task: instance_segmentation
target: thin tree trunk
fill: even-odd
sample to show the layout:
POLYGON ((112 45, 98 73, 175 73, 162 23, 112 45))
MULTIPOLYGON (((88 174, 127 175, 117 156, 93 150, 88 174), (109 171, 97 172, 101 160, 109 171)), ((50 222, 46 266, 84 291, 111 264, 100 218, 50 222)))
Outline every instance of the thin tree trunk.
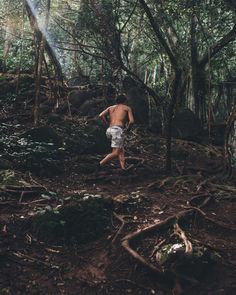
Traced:
POLYGON ((16 91, 16 98, 17 100, 19 90, 19 86, 21 70, 22 63, 23 49, 24 32, 24 16, 25 12, 24 9, 25 7, 23 2, 22 4, 22 16, 21 33, 20 47, 20 51, 19 55, 20 53, 19 61, 17 69, 17 74, 16 91))
MULTIPOLYGON (((46 40, 44 35, 41 32, 41 39, 39 45, 38 58, 38 62, 36 66, 35 88, 35 95, 34 114, 34 125, 37 126, 39 122, 39 114, 40 94, 40 86, 41 82, 42 68, 44 56, 44 52, 46 40)), ((50 0, 48 0, 47 3, 47 9, 45 19, 45 32, 47 29, 49 18, 50 4, 50 0)))
MULTIPOLYGON (((55 53, 48 42, 46 38, 45 41, 45 49, 55 69, 55 72, 57 77, 59 81, 63 82, 63 76, 61 66, 55 54, 55 53)), ((26 6, 26 10, 29 18, 30 24, 34 32, 35 32, 36 38, 38 41, 38 45, 40 42, 42 33, 39 28, 37 20, 34 15, 31 8, 26 1, 25 4, 26 6)))
POLYGON ((180 87, 181 76, 182 72, 179 65, 178 61, 172 49, 169 45, 163 33, 157 20, 153 16, 145 0, 139 0, 140 4, 144 10, 147 16, 155 34, 157 39, 158 40, 168 56, 171 64, 173 68, 175 75, 173 85, 171 92, 171 100, 169 104, 167 118, 167 126, 166 143, 167 147, 166 154, 166 169, 167 173, 171 173, 172 171, 171 145, 172 131, 172 121, 177 100, 179 95, 180 87))
POLYGON ((166 172, 169 174, 171 174, 172 170, 172 157, 171 152, 172 132, 172 122, 175 108, 178 96, 180 82, 181 80, 181 70, 177 69, 175 71, 175 76, 173 84, 171 100, 169 104, 167 117, 166 144, 166 172))

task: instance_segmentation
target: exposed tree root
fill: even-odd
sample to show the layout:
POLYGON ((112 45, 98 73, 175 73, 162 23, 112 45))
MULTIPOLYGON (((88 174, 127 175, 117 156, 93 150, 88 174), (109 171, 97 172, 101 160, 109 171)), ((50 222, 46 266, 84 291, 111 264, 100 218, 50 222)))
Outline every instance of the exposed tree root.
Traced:
POLYGON ((236 227, 231 226, 224 224, 226 223, 219 222, 207 216, 203 211, 199 210, 199 208, 193 208, 193 210, 195 210, 199 213, 208 221, 216 225, 217 226, 222 227, 220 228, 226 229, 232 231, 236 231, 236 227))
POLYGON ((9 258, 11 258, 15 261, 21 264, 27 265, 29 263, 34 263, 40 265, 46 266, 47 267, 54 268, 58 269, 59 267, 60 266, 49 264, 51 263, 46 262, 30 256, 22 253, 18 251, 19 252, 13 252, 11 257, 10 255, 9 258), (14 259, 15 257, 19 259, 14 259), (20 259, 22 260, 19 260, 20 259))
MULTIPOLYGON (((158 229, 168 227, 175 223, 176 221, 177 220, 187 216, 189 214, 193 212, 193 210, 188 210, 190 211, 183 211, 181 212, 177 215, 172 216, 158 223, 137 231, 133 233, 129 234, 123 238, 122 243, 122 245, 129 254, 137 261, 146 267, 151 271, 155 273, 159 279, 164 281, 169 278, 169 280, 173 280, 173 274, 168 273, 164 271, 160 268, 158 268, 151 263, 149 262, 139 254, 131 247, 131 242, 146 235, 151 232, 158 229)), ((186 242, 187 240, 185 241, 188 245, 187 251, 188 253, 191 249, 190 245, 186 242)), ((183 233, 180 231, 177 232, 183 237, 183 233)), ((179 228, 177 227, 176 231, 179 228)))
POLYGON ((188 209, 186 210, 192 209, 200 213, 205 216, 206 216, 206 213, 202 211, 202 210, 197 207, 191 206, 182 206, 182 208, 188 209))
MULTIPOLYGON (((178 214, 170 217, 156 224, 147 227, 129 234, 122 239, 122 245, 124 248, 135 260, 155 274, 160 282, 170 282, 167 284, 172 284, 173 287, 172 294, 182 294, 183 290, 180 282, 183 281, 187 282, 192 285, 198 284, 198 282, 195 278, 189 277, 183 274, 176 272, 175 263, 171 264, 169 269, 164 270, 162 266, 158 267, 148 261, 141 255, 132 247, 132 243, 144 237, 149 234, 158 230, 168 229, 169 227, 174 226, 174 235, 177 235, 183 243, 185 247, 185 255, 192 257, 193 251, 193 245, 187 237, 184 231, 182 230, 177 222, 185 220, 196 211, 208 221, 212 222, 216 225, 224 228, 230 230, 236 230, 233 228, 217 222, 206 216, 202 210, 198 208, 189 208, 185 211, 182 211, 178 214)), ((159 245, 162 246, 166 240, 163 238, 159 245)), ((203 245, 207 247, 207 243, 203 245)), ((213 247, 209 246, 209 250, 213 247)), ((200 244, 202 242, 198 241, 200 244)))
POLYGON ((113 238, 111 242, 113 244, 114 244, 117 238, 120 234, 122 231, 124 227, 128 222, 125 221, 125 218, 133 217, 131 216, 123 215, 119 215, 114 212, 113 211, 114 216, 121 222, 121 225, 113 238))
POLYGON ((223 185, 210 183, 210 185, 209 183, 210 187, 218 190, 225 191, 229 192, 236 193, 236 188, 232 186, 227 185, 223 185))
POLYGON ((189 204, 196 209, 196 207, 198 208, 202 208, 209 204, 213 199, 213 197, 211 195, 207 194, 201 194, 199 195, 193 196, 188 203, 189 204))
POLYGON ((24 196, 32 197, 37 196, 41 193, 45 191, 45 188, 42 186, 36 186, 32 185, 22 186, 10 185, 6 185, 8 186, 1 187, 1 193, 6 194, 9 196, 19 198, 19 203, 21 203, 24 196))
POLYGON ((177 187, 178 185, 182 185, 185 183, 193 182, 201 179, 203 177, 200 175, 180 175, 182 176, 174 177, 170 176, 165 178, 161 181, 160 180, 150 183, 148 186, 149 189, 160 189, 166 185, 172 185, 173 187, 177 187))
POLYGON ((187 238, 184 231, 179 227, 178 223, 174 224, 174 234, 178 235, 179 237, 183 242, 185 246, 185 253, 188 254, 192 254, 193 249, 192 244, 187 238))

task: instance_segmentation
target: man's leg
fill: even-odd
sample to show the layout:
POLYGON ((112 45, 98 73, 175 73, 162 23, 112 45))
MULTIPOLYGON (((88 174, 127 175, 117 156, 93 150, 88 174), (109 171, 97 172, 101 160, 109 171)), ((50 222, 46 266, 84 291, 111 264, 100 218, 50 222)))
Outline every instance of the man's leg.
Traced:
POLYGON ((119 149, 119 157, 120 165, 122 169, 125 169, 125 157, 124 148, 120 148, 122 149, 119 149))
POLYGON ((113 159, 119 156, 120 150, 119 148, 113 148, 111 153, 107 155, 104 159, 100 161, 100 165, 102 166, 104 165, 113 159))

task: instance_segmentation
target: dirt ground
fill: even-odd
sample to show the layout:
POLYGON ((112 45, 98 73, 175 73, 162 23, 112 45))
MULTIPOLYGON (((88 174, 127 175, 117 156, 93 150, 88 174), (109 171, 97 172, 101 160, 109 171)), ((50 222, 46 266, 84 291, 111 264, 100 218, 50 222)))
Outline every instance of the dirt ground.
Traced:
POLYGON ((138 129, 131 132, 127 153, 127 164, 130 168, 126 175, 121 173, 116 162, 106 167, 97 175, 93 172, 84 174, 78 171, 82 164, 92 165, 103 155, 83 156, 73 154, 62 160, 66 170, 60 176, 38 177, 27 172, 17 172, 20 179, 53 192, 61 198, 44 199, 38 194, 24 194, 22 190, 5 195, 7 190, 1 189, 0 211, 0 294, 21 294, 66 294, 70 295, 77 294, 85 295, 110 294, 118 295, 125 294, 155 294, 159 295, 170 294, 212 295, 223 294, 234 295, 236 290, 235 273, 235 178, 224 179, 217 170, 221 165, 216 163, 222 151, 217 148, 179 141, 174 142, 175 153, 173 162, 174 176, 165 175, 164 168, 165 164, 164 153, 165 140, 147 133, 145 138, 138 129), (98 195, 111 201, 110 227, 108 232, 95 241, 81 245, 75 244, 71 246, 51 244, 39 239, 30 228, 31 217, 39 210, 49 205, 54 208, 61 204, 60 199, 70 201, 67 197, 86 195, 98 195), (159 267, 153 255, 156 245, 165 239, 169 239, 170 232, 150 232, 131 243, 132 248, 148 262, 146 266, 139 261, 122 246, 122 240, 129 234, 144 229, 188 210, 192 210, 186 222, 181 222, 180 226, 184 231, 189 241, 207 249, 215 257, 199 264, 191 264, 190 269, 185 269, 185 277, 176 275, 176 281, 172 279, 163 282, 149 266, 159 267), (180 150, 191 151, 187 162, 176 160, 180 150), (210 159, 215 155, 210 165, 206 160, 210 159))

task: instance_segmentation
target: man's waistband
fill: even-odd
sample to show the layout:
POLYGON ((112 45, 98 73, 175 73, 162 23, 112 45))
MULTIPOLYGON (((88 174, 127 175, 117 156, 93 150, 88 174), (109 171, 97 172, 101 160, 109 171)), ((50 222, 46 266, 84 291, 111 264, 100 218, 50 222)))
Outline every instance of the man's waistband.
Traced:
POLYGON ((124 129, 124 127, 119 125, 112 125, 108 127, 111 128, 117 128, 124 129))

